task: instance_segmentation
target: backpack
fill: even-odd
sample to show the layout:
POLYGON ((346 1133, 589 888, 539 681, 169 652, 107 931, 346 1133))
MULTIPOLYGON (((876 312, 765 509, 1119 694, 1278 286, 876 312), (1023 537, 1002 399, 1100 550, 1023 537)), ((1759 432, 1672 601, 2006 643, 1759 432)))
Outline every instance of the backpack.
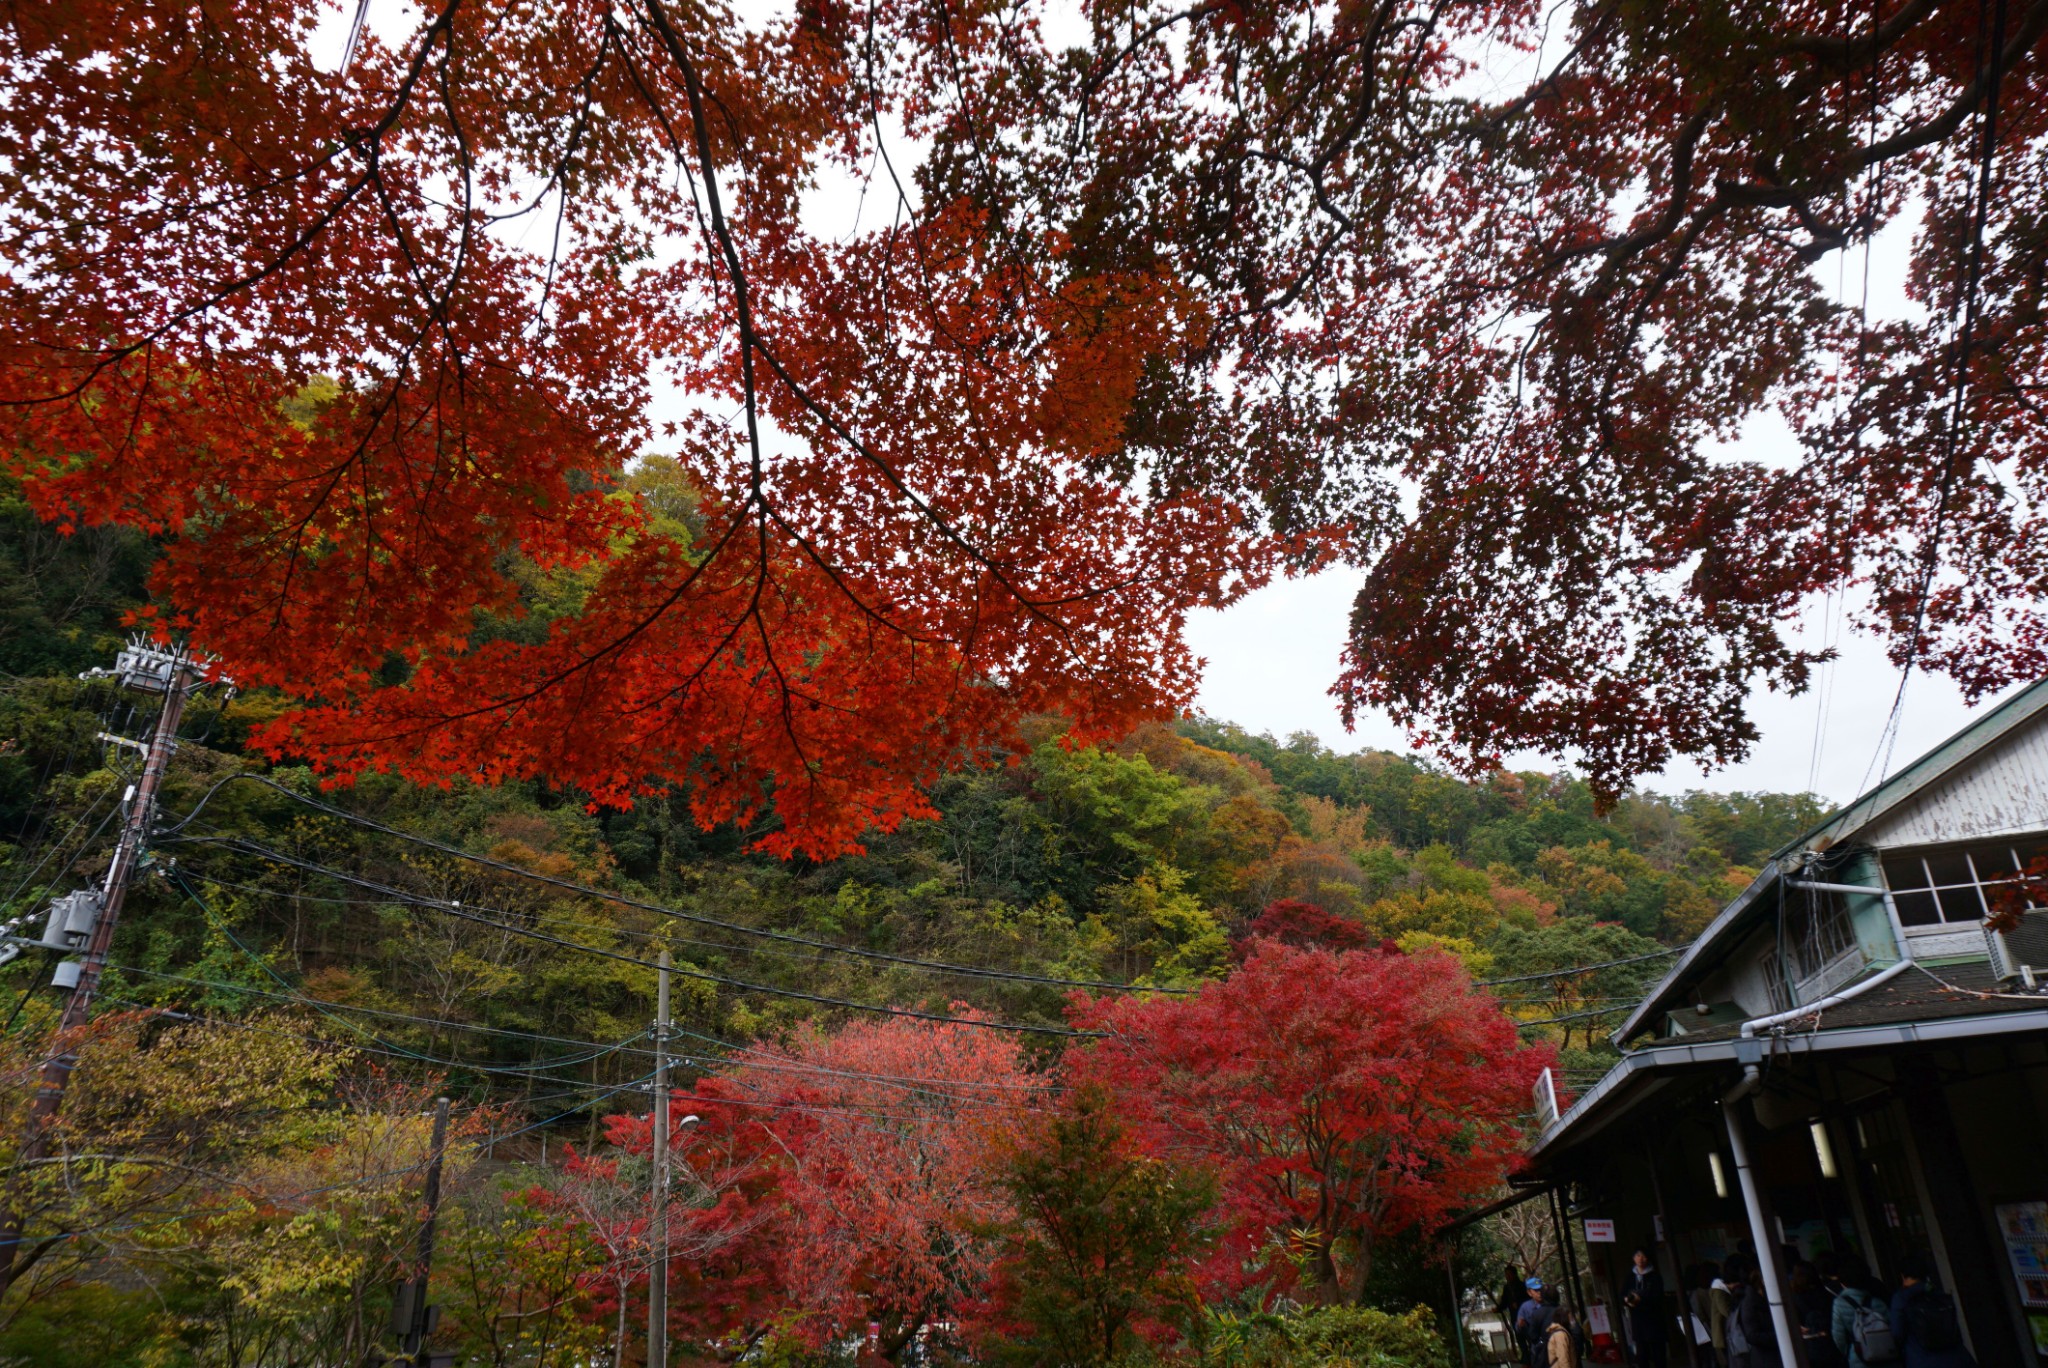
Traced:
POLYGON ((1547 1344, 1549 1332, 1553 1323, 1554 1311, 1549 1306, 1539 1304, 1539 1308, 1531 1317, 1527 1324, 1527 1337, 1525 1361, 1533 1365, 1540 1365, 1547 1362, 1547 1344))
POLYGON ((1746 1292, 1740 1297, 1736 1298, 1726 1319, 1724 1332, 1726 1348, 1731 1358, 1749 1355, 1751 1348, 1737 1313, 1744 1298, 1755 1294, 1746 1292))
POLYGON ((1898 1344, 1886 1315, 1866 1294, 1861 1300, 1850 1300, 1852 1311, 1850 1338, 1858 1357, 1866 1364, 1897 1362, 1901 1357, 1898 1344))
POLYGON ((1908 1340, 1925 1349, 1939 1351, 1962 1347, 1960 1327, 1953 1299, 1940 1291, 1928 1290, 1912 1298, 1908 1303, 1906 1317, 1908 1340))

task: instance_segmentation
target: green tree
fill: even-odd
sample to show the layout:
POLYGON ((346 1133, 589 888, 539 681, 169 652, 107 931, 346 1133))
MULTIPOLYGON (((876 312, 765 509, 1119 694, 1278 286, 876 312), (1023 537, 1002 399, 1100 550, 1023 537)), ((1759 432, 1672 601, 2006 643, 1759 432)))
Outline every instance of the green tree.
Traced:
POLYGON ((1076 1368, 1116 1362, 1153 1333, 1188 1328, 1200 1309, 1189 1268, 1214 1240, 1208 1217, 1218 1198, 1213 1179, 1136 1153, 1106 1091, 1087 1086, 1072 1093, 1063 1107, 1011 1155, 1006 1184, 1019 1216, 1005 1234, 1009 1252, 999 1265, 986 1353, 996 1362, 1076 1368))

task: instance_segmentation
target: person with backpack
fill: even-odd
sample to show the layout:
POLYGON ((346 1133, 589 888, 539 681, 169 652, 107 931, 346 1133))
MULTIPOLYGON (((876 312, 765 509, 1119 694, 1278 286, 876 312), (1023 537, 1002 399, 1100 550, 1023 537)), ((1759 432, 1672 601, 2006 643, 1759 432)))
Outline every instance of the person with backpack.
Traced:
POLYGON ((1544 1368, 1545 1340, 1554 1308, 1546 1304, 1543 1296, 1544 1285, 1540 1277, 1533 1276, 1526 1280, 1525 1286, 1530 1296, 1518 1309, 1514 1332, 1522 1351, 1522 1359, 1527 1368, 1544 1368))
POLYGON ((1760 1264, 1745 1263, 1745 1290, 1734 1308, 1730 1322, 1730 1344, 1739 1349, 1742 1356, 1737 1362, 1737 1368, 1776 1368, 1780 1360, 1775 1326, 1760 1264))
POLYGON ((1581 1357, 1574 1315, 1568 1305, 1559 1304, 1555 1307, 1545 1334, 1545 1357, 1542 1368, 1579 1368, 1581 1357))
POLYGON ((1880 1288, 1860 1258, 1853 1254, 1843 1254, 1836 1260, 1835 1275, 1842 1288, 1834 1298, 1831 1319, 1831 1337, 1850 1368, 1884 1368, 1901 1363, 1902 1356, 1897 1338, 1892 1332, 1888 1308, 1880 1288))
POLYGON ((1963 1342, 1960 1319, 1953 1298, 1934 1285, 1927 1259, 1913 1254, 1900 1262, 1901 1286, 1891 1299, 1890 1327, 1902 1350, 1903 1368, 1975 1368, 1975 1362, 1963 1342))

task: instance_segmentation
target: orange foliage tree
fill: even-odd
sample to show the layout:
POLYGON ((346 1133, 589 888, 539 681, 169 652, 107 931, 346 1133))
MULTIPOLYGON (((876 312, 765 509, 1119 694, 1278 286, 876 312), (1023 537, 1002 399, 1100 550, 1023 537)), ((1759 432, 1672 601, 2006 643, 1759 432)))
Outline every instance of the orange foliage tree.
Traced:
POLYGON ((1084 259, 1062 249, 1056 225, 995 227, 981 190, 936 163, 851 236, 806 227, 805 192, 873 165, 884 123, 911 139, 953 140, 969 117, 1015 123, 1024 94, 1002 89, 1010 46, 1033 40, 1022 13, 806 5, 752 28, 721 6, 440 0, 354 42, 345 69, 315 39, 321 3, 271 0, 221 9, 173 0, 90 0, 60 9, 15 8, 0 27, 10 97, 0 111, 11 213, 0 227, 0 442, 41 514, 66 526, 127 522, 165 538, 155 582, 165 617, 244 683, 276 685, 303 703, 259 739, 343 772, 386 766, 427 781, 545 776, 610 803, 681 782, 705 824, 777 816, 763 848, 828 857, 929 808, 920 786, 1030 713, 1065 711, 1082 737, 1116 732, 1189 701, 1195 673, 1180 630, 1188 607, 1229 601, 1272 562, 1229 505, 1195 491, 1141 490, 1114 461, 1137 387, 1193 326, 1187 295, 1157 263, 1084 259), (635 497, 623 481, 636 460, 659 447, 682 464, 664 500, 635 497), (534 611, 534 574, 553 586, 539 630, 478 632, 480 622, 534 611))
POLYGON ((345 55, 319 26, 334 0, 78 0, 9 8, 0 24, 0 400, 7 462, 51 521, 140 525, 166 538, 156 583, 167 626, 304 704, 260 739, 343 772, 387 765, 419 778, 545 776, 610 802, 684 782, 702 822, 778 817, 766 848, 828 856, 927 808, 922 782, 1032 711, 1067 711, 1085 739, 1185 704, 1195 681, 1182 621, 1285 566, 1369 562, 1340 692, 1478 764, 1520 747, 1578 748, 1604 796, 1680 753, 1727 761, 1755 739, 1744 701, 1757 680, 1797 690, 1822 656, 1784 631, 1806 595, 1868 585, 1866 625, 1980 693, 2048 669, 2048 425, 2044 419, 2048 4, 1685 0, 1643 18, 1606 0, 1379 0, 1343 7, 1088 0, 1078 31, 1043 3, 804 0, 751 19, 715 0, 442 0, 375 11, 345 55), (1874 319, 1813 272, 1924 207, 1911 284, 1925 317, 1874 319), (1798 443, 1789 462, 1726 460, 1719 444, 1774 413, 1798 443), (625 474, 656 448, 681 464, 662 499, 631 496, 625 474), (544 619, 516 632, 477 629, 527 609, 544 619), (1481 51, 1530 60, 1476 74, 1481 51))
POLYGON ((689 1104, 713 1126, 750 1134, 749 1149, 780 1156, 774 1200, 780 1208, 772 1232, 784 1304, 797 1309, 799 1332, 816 1341, 871 1334, 869 1348, 892 1363, 925 1329, 947 1318, 961 1299, 979 1292, 998 1253, 993 1231, 1009 1213, 996 1157, 1015 1144, 1026 1118, 1044 1099, 1044 1081, 1030 1072, 1015 1038, 979 1027, 967 1022, 933 1022, 902 1018, 850 1024, 834 1035, 807 1034, 788 1046, 748 1049, 733 1070, 701 1083, 689 1104))

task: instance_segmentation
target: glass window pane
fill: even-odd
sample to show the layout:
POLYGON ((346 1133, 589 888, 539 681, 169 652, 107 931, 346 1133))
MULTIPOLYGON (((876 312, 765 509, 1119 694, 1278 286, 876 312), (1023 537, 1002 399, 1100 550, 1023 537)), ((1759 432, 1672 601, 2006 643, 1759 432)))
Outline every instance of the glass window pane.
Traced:
POLYGON ((1925 888, 1928 884, 1926 872, 1918 855, 1901 855, 1887 854, 1882 859, 1882 865, 1887 885, 1893 890, 1925 888))
POLYGON ((1941 920, 1934 894, 1922 891, 1895 892, 1894 899, 1902 925, 1907 926, 1933 925, 1941 920))
POLYGON ((1942 889, 1939 893, 1945 921, 1952 923, 1981 921, 1986 914, 1976 886, 1963 887, 1942 889))
POLYGON ((1935 887, 1941 887, 1973 883, 1969 864, 1963 852, 1952 850, 1925 854, 1925 859, 1935 887))
POLYGON ((2012 848, 2007 844, 1972 848, 1969 853, 1978 882, 1992 882, 2012 877, 2017 873, 2018 867, 2012 848))

